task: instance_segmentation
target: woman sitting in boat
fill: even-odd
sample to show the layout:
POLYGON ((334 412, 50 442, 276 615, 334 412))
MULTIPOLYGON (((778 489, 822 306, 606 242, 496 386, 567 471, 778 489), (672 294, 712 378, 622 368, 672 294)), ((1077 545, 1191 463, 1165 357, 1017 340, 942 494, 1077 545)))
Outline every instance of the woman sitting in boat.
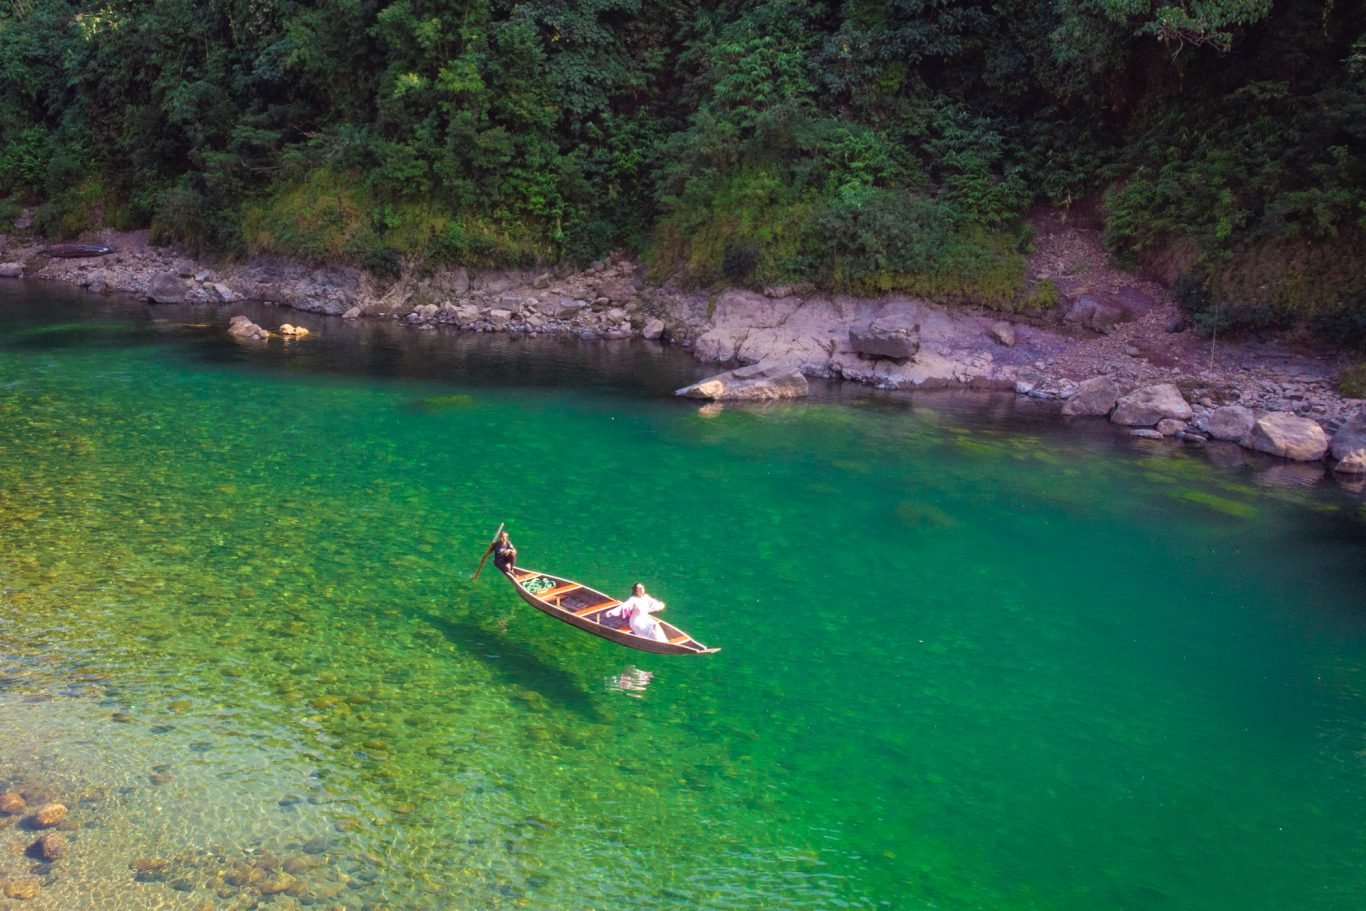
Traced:
POLYGON ((490 547, 493 554, 495 567, 500 571, 506 574, 510 574, 514 566, 517 552, 506 531, 500 531, 490 547))
POLYGON ((628 620, 632 632, 639 636, 660 641, 667 641, 667 634, 658 620, 650 615, 666 608, 664 603, 646 594, 644 584, 636 583, 633 587, 631 597, 603 613, 603 619, 620 617, 628 620))

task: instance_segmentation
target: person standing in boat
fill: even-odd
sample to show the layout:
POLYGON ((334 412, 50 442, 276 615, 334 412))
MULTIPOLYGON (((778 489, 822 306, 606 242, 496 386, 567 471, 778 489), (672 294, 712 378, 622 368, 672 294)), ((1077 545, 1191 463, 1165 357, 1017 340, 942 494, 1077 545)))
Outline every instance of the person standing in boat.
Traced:
POLYGON ((646 593, 644 585, 637 582, 633 587, 631 597, 603 613, 604 619, 620 617, 628 620, 633 633, 639 636, 660 641, 667 641, 667 635, 661 624, 652 614, 665 609, 664 603, 646 593))
POLYGON ((514 566, 517 552, 510 539, 508 534, 505 530, 499 532, 490 546, 489 550, 493 555, 495 567, 505 574, 510 574, 514 566))

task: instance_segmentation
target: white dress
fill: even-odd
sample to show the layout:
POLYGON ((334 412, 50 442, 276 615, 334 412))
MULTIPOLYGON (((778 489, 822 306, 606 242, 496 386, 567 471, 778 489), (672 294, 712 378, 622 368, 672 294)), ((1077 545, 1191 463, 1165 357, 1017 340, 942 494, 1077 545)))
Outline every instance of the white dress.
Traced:
POLYGON ((639 636, 660 641, 667 641, 667 634, 658 620, 650 615, 665 608, 664 603, 646 594, 629 598, 618 605, 604 612, 604 618, 621 617, 628 619, 632 632, 639 636))

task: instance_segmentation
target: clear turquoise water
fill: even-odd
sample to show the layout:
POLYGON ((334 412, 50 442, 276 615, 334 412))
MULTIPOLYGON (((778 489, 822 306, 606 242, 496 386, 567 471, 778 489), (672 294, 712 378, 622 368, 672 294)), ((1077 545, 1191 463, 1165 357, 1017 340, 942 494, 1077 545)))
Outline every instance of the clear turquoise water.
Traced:
POLYGON ((0 876, 35 876, 44 886, 31 908, 197 907, 254 898, 240 865, 297 873, 289 901, 343 908, 1004 909, 1358 907, 1366 879, 1366 518, 1359 497, 1272 462, 1129 442, 1103 426, 1072 429, 1009 400, 859 398, 824 389, 811 403, 707 413, 663 395, 699 373, 685 357, 633 344, 466 338, 254 310, 263 325, 304 321, 316 336, 295 345, 238 346, 221 333, 228 312, 144 308, 5 287, 0 307, 0 782, 73 806, 72 854, 48 866, 18 853, 33 833, 0 827, 0 876), (722 652, 699 658, 655 658, 586 636, 529 610, 494 572, 469 578, 497 523, 506 521, 524 563, 622 593, 638 578, 669 604, 670 619, 722 652), (150 856, 167 862, 165 877, 129 869, 150 856))

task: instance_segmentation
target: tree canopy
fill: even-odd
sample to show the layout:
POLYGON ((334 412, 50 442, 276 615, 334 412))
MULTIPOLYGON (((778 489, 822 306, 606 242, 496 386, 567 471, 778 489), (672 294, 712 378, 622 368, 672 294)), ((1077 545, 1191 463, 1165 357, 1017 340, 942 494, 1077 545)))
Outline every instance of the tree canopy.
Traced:
POLYGON ((699 284, 801 282, 847 291, 902 290, 1005 307, 1029 307, 1021 255, 1029 243, 1026 214, 1037 204, 1100 220, 1113 253, 1178 278, 1192 312, 1209 326, 1270 325, 1303 320, 1366 337, 1366 9, 1340 0, 781 0, 646 2, 639 0, 100 0, 13 0, 0 7, 0 217, 36 205, 39 231, 69 237, 100 224, 151 228, 154 238, 225 256, 265 250, 355 263, 382 273, 407 262, 500 265, 591 259, 622 247, 644 255, 655 273, 699 284))

